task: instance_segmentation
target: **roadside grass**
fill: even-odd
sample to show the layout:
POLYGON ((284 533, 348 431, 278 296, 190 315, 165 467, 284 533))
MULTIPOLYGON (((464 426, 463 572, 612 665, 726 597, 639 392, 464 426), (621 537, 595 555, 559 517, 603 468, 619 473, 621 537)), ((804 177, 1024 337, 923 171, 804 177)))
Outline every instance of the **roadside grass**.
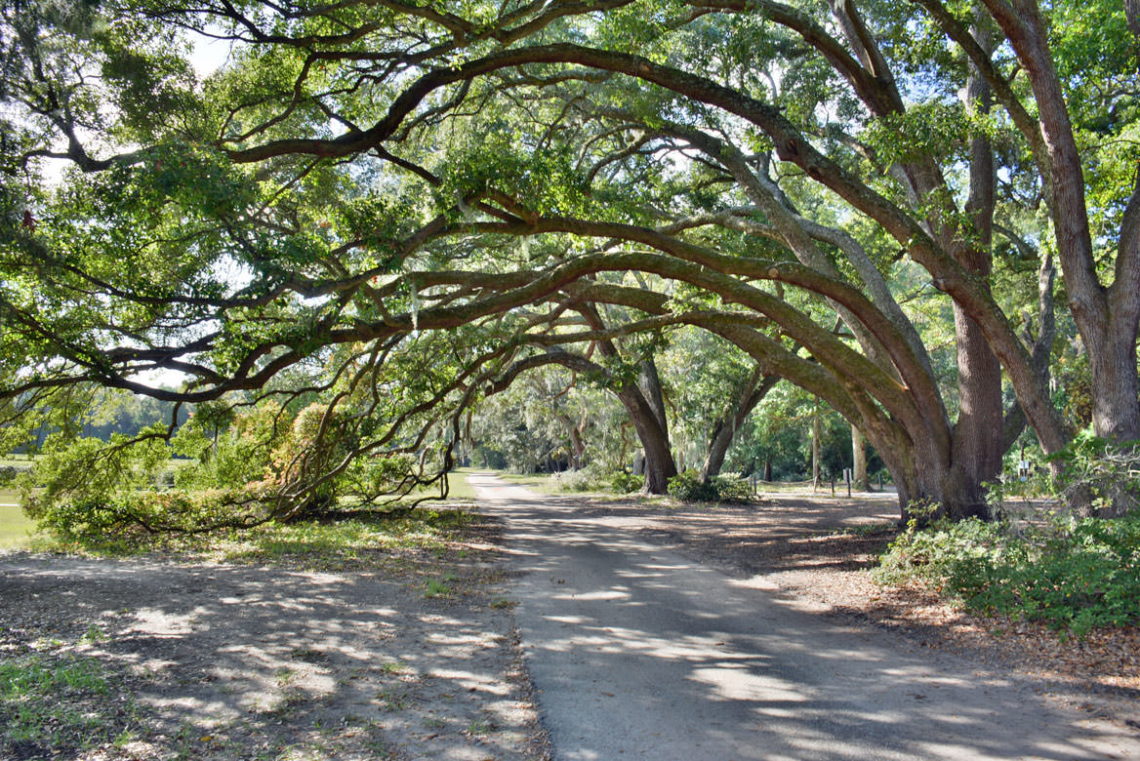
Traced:
POLYGON ((129 739, 132 727, 137 724, 137 711, 133 701, 118 699, 119 691, 110 672, 95 658, 72 653, 35 652, 25 655, 0 659, 0 758, 41 758, 76 757, 80 751, 129 739))
MULTIPOLYGON (((417 498, 438 493, 438 489, 424 490, 391 505, 353 509, 351 499, 342 500, 342 511, 322 520, 288 523, 272 522, 244 529, 227 529, 199 534, 149 534, 139 531, 128 534, 65 538, 47 532, 35 534, 35 522, 18 507, 0 508, 0 550, 23 549, 42 552, 111 557, 163 554, 187 560, 245 563, 284 562, 312 569, 332 570, 376 564, 387 554, 429 553, 444 558, 451 550, 466 553, 459 545, 466 529, 482 520, 470 510, 475 493, 463 474, 451 474, 449 496, 444 500, 423 502, 417 507, 410 507, 417 498)), ((16 492, 0 491, 0 502, 18 500, 16 492)))
POLYGON ((505 481, 522 486, 537 492, 545 494, 554 494, 563 493, 560 488, 555 474, 519 474, 503 471, 482 471, 486 472, 493 472, 498 477, 505 481))
POLYGON ((683 503, 667 495, 644 494, 639 491, 627 492, 616 491, 603 484, 595 484, 593 488, 585 490, 567 488, 563 482, 563 475, 559 473, 541 474, 519 474, 502 471, 482 471, 492 472, 502 480, 525 487, 539 494, 577 498, 593 503, 603 502, 607 503, 638 504, 670 508, 681 507, 683 503))
POLYGON ((567 487, 563 480, 564 475, 560 473, 526 474, 519 474, 502 471, 481 471, 492 472, 502 480, 525 487, 537 493, 545 495, 567 497, 584 500, 590 503, 619 503, 627 505, 637 504, 669 508, 681 507, 683 503, 667 495, 644 494, 639 491, 627 492, 616 491, 603 483, 592 484, 592 488, 584 490, 567 487))
POLYGON ((460 506, 421 507, 399 512, 359 512, 327 520, 292 523, 269 523, 245 529, 223 530, 206 534, 133 534, 128 536, 94 538, 82 541, 48 536, 37 537, 30 543, 30 550, 101 556, 126 556, 160 553, 194 561, 200 560, 237 563, 266 563, 283 562, 314 570, 341 570, 354 567, 373 566, 406 554, 429 555, 443 559, 452 552, 464 553, 463 540, 466 530, 482 519, 460 506))
MULTIPOLYGON (((140 529, 121 534, 95 534, 85 537, 65 537, 48 532, 34 533, 35 523, 18 508, 0 508, 0 550, 16 549, 94 557, 160 556, 174 561, 280 565, 299 570, 336 571, 383 569, 386 573, 420 579, 439 576, 447 566, 487 551, 486 530, 491 524, 472 510, 472 503, 462 497, 475 494, 461 473, 451 478, 453 496, 442 502, 427 502, 413 508, 411 500, 382 508, 345 509, 325 519, 291 523, 272 522, 244 529, 228 529, 199 534, 147 533, 140 529)), ((447 575, 424 596, 445 598, 460 590, 447 575)))
MULTIPOLYGON (((833 497, 847 499, 845 482, 836 481, 834 495, 832 495, 831 480, 826 480, 817 488, 813 488, 812 481, 790 482, 774 482, 757 481, 756 490, 758 494, 771 494, 792 495, 810 497, 833 497)), ((897 494, 893 486, 888 484, 881 490, 875 483, 869 491, 859 491, 853 487, 851 498, 863 500, 881 498, 895 498, 897 494)))
MULTIPOLYGON (((476 497, 473 487, 468 482, 465 476, 478 470, 469 469, 456 469, 449 473, 448 480, 449 490, 445 501, 474 501, 476 497)), ((416 493, 414 497, 423 494, 433 494, 438 495, 439 491, 438 484, 416 493)))
POLYGON ((9 453, 0 457, 0 468, 11 467, 19 470, 28 469, 34 464, 34 460, 30 455, 9 453))
POLYGON ((429 579, 425 586, 423 596, 426 598, 433 598, 448 597, 452 595, 453 591, 452 587, 444 580, 440 579, 429 579))
POLYGON ((901 531, 897 522, 875 522, 844 526, 834 529, 821 532, 822 535, 829 536, 883 537, 892 538, 901 531))
MULTIPOLYGON (((0 550, 22 549, 30 547, 34 542, 35 522, 25 514, 21 508, 12 506, 0 506, 0 550)), ((10 503, 15 501, 15 495, 4 491, 0 491, 0 503, 10 503)))

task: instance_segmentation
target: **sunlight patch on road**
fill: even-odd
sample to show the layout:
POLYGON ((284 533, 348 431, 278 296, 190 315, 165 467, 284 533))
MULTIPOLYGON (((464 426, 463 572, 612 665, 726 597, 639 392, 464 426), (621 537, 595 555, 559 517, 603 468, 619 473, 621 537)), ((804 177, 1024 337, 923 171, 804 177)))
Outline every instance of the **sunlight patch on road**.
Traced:
POLYGON ((611 589, 583 593, 571 592, 564 595, 557 595, 558 598, 572 598, 585 601, 596 600, 608 600, 629 599, 631 595, 628 591, 624 591, 616 589, 611 589))
POLYGON ((736 666, 710 667, 693 669, 689 678, 693 681, 710 686, 716 699, 753 701, 759 703, 782 702, 806 702, 811 699, 790 682, 736 666))

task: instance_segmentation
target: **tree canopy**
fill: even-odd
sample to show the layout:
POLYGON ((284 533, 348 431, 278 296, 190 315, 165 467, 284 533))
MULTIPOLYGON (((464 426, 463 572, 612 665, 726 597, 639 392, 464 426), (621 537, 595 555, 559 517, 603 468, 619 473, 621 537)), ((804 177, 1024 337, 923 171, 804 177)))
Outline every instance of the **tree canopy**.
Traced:
POLYGON ((988 515, 982 484, 999 474, 1003 455, 1028 424, 1046 454, 1061 452, 1082 426, 1111 443, 1140 439, 1136 336, 1140 317, 1140 142, 1135 83, 1140 47, 1140 15, 1134 2, 941 1, 617 0, 489 3, 481 0, 204 0, 190 5, 165 0, 1 1, 3 160, 0 190, 0 394, 8 422, 59 405, 59 395, 74 387, 110 386, 193 405, 323 405, 307 436, 338 446, 299 448, 276 494, 290 504, 306 503, 362 456, 437 451, 446 469, 468 410, 542 368, 563 367, 618 398, 640 440, 651 490, 661 490, 676 468, 661 374, 666 347, 690 341, 690 385, 679 404, 729 423, 759 389, 782 379, 821 400, 866 435, 899 487, 900 504, 930 500, 951 516, 988 515), (1083 406, 1050 385, 1050 373, 1085 383, 1083 406), (148 381, 156 371, 178 371, 188 380, 176 390, 148 381), (196 70, 206 50, 226 53, 211 71, 196 70))

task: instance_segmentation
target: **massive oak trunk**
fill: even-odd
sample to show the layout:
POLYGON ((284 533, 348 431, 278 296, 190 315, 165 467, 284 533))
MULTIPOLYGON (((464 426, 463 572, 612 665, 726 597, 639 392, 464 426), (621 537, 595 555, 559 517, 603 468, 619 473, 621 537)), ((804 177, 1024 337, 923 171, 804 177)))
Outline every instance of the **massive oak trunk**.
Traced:
POLYGON ((668 435, 667 420, 660 381, 655 364, 650 358, 641 364, 638 384, 623 388, 618 395, 629 414, 643 448, 645 459, 645 492, 652 494, 663 494, 667 492, 668 480, 678 474, 668 435))
MULTIPOLYGON (((956 302, 954 308, 956 334, 959 399, 959 414, 954 429, 952 449, 952 471, 956 476, 949 488, 956 492, 953 502, 946 504, 946 514, 955 519, 970 517, 991 518, 991 511, 986 502, 982 484, 995 478, 1000 472, 1003 453, 1003 408, 1001 382, 1001 365, 989 345, 980 327, 956 302)), ((993 230, 995 175, 992 147, 987 137, 979 134, 970 141, 970 191, 966 209, 973 226, 972 245, 948 241, 946 247, 955 252, 955 257, 966 270, 977 275, 984 288, 992 271, 992 256, 990 252, 993 230)), ((989 110, 989 89, 975 68, 971 67, 966 96, 970 105, 982 111, 989 110)), ((975 33, 984 49, 992 48, 986 36, 975 27, 975 33)))
POLYGON ((1138 398, 1136 323, 1120 325, 1123 320, 1110 320, 1104 331, 1089 331, 1092 336, 1085 336, 1090 365, 1093 395, 1092 420, 1096 435, 1119 442, 1140 440, 1140 404, 1138 398))
MULTIPOLYGON (((1050 52, 1048 23, 1034 0, 1015 0, 1012 4, 991 0, 984 3, 1010 42, 1032 88, 1039 116, 1036 126, 1041 132, 1036 151, 1043 166, 1042 178, 1049 192, 1049 203, 1060 262, 1072 314, 1089 355, 1092 374, 1093 422, 1097 434, 1115 441, 1140 439, 1140 409, 1137 374, 1137 331, 1140 318, 1140 169, 1121 221, 1121 232, 1111 286, 1100 283, 1090 230, 1081 157, 1061 84, 1050 52)), ((1130 28, 1136 24, 1135 2, 1125 5, 1130 28)))
MULTIPOLYGON (((645 459, 645 492, 652 494, 667 494, 668 480, 678 474, 668 434, 668 424, 660 378, 654 360, 650 357, 640 363, 637 382, 625 385, 615 392, 626 408, 642 446, 645 459)), ((583 304, 577 308, 593 329, 602 329, 604 324, 600 314, 593 305, 583 304)), ((620 357, 617 347, 610 339, 596 343, 603 356, 614 358, 620 357)))
POLYGON ((668 480, 678 474, 667 435, 643 395, 635 387, 619 391, 618 396, 627 410, 643 449, 645 460, 645 491, 652 494, 665 494, 667 490, 668 480))

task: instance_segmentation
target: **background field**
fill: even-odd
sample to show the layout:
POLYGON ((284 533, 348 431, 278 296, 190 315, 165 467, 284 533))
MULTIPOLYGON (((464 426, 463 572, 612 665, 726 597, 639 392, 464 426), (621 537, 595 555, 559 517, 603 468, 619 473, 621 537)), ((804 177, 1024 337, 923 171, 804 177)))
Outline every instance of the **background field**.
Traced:
MULTIPOLYGON (((34 527, 34 522, 24 514, 20 507, 0 506, 0 550, 15 549, 25 547, 29 542, 29 535, 34 527)), ((0 503, 6 503, 12 501, 7 497, 9 493, 0 491, 0 503)))

